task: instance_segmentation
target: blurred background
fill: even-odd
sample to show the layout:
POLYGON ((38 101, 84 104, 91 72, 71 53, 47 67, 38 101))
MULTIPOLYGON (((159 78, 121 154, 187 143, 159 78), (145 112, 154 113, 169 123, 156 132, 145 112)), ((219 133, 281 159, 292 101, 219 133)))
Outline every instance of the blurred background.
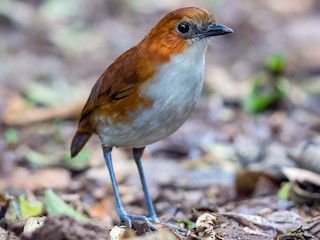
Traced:
MULTIPOLYGON (((138 43, 151 28, 168 12, 184 6, 203 7, 214 13, 217 22, 232 28, 236 34, 215 38, 208 48, 204 89, 201 99, 189 121, 173 135, 162 141, 147 147, 143 158, 151 193, 161 216, 173 208, 180 208, 183 217, 192 205, 222 204, 238 196, 253 193, 256 186, 239 186, 236 173, 247 171, 270 172, 278 177, 279 169, 290 166, 308 169, 320 174, 319 146, 320 115, 320 2, 315 0, 258 1, 254 0, 179 0, 173 1, 87 0, 0 0, 0 189, 16 197, 23 195, 36 200, 46 188, 52 189, 77 210, 110 226, 117 219, 111 187, 107 170, 104 165, 99 139, 93 137, 78 157, 71 161, 69 151, 70 143, 78 123, 79 115, 93 85, 105 68, 127 49, 138 43), (227 186, 230 190, 217 194, 220 185, 227 186)), ((128 149, 114 149, 114 162, 122 196, 128 212, 143 213, 143 197, 137 172, 128 149)), ((266 193, 275 192, 277 188, 268 187, 266 193)))

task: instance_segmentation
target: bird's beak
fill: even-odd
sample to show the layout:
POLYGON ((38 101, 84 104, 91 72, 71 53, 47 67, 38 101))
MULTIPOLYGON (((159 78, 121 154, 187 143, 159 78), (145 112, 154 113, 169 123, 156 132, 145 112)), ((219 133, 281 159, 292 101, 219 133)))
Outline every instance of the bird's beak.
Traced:
POLYGON ((234 31, 230 28, 226 26, 213 23, 210 23, 207 27, 207 28, 203 30, 200 34, 200 35, 202 38, 207 37, 209 37, 221 35, 232 33, 234 33, 234 31))

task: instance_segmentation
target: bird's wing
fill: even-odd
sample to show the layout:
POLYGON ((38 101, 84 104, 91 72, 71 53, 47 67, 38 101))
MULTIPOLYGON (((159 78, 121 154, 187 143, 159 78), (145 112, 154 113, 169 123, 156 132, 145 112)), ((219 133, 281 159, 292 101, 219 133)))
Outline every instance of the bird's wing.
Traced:
MULTIPOLYGON (((107 116, 117 116, 117 120, 125 121, 126 114, 135 110, 135 108, 142 105, 149 106, 152 104, 147 100, 142 98, 138 90, 140 85, 149 79, 155 74, 156 70, 157 61, 153 60, 150 56, 145 57, 137 55, 137 50, 135 46, 124 53, 110 65, 100 77, 94 86, 82 112, 79 127, 84 122, 89 125, 92 123, 87 123, 86 119, 90 119, 90 116, 102 115, 107 116)), ((90 126, 94 129, 96 126, 90 126)))
POLYGON ((123 81, 119 81, 115 84, 113 84, 113 81, 109 81, 102 75, 98 80, 93 87, 89 97, 82 111, 80 120, 80 124, 96 110, 102 107, 102 106, 106 107, 116 103, 113 101, 118 101, 123 99, 127 97, 134 92, 135 84, 131 83, 127 83, 123 81))
POLYGON ((96 82, 82 111, 77 131, 72 141, 71 148, 71 155, 76 156, 86 143, 95 131, 98 135, 99 121, 94 120, 102 118, 107 119, 108 124, 123 122, 129 124, 131 120, 129 118, 130 113, 144 107, 148 108, 153 105, 153 101, 142 96, 139 91, 141 84, 151 78, 156 72, 156 67, 159 62, 155 54, 148 50, 142 51, 149 54, 140 55, 136 48, 137 45, 124 53, 109 66, 96 82))
MULTIPOLYGON (((72 157, 76 156, 90 138, 95 130, 93 130, 97 127, 93 125, 92 116, 101 115, 117 115, 115 111, 119 111, 125 107, 123 106, 130 105, 126 102, 131 102, 134 100, 126 100, 134 93, 137 85, 132 82, 128 83, 125 79, 121 77, 117 79, 107 77, 109 72, 113 73, 107 69, 103 75, 97 80, 83 109, 81 115, 81 117, 77 131, 72 141, 71 146, 71 155, 72 157)), ((124 74, 120 76, 126 76, 124 74)), ((133 99, 135 98, 133 95, 133 99)))

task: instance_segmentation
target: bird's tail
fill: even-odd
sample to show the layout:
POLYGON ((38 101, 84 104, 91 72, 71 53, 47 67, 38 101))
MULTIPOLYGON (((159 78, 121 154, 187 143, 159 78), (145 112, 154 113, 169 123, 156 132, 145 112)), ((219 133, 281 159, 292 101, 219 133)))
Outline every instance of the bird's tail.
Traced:
POLYGON ((84 132, 78 129, 74 137, 73 138, 71 145, 71 156, 74 157, 77 155, 87 142, 90 138, 92 135, 92 133, 90 132, 84 132))

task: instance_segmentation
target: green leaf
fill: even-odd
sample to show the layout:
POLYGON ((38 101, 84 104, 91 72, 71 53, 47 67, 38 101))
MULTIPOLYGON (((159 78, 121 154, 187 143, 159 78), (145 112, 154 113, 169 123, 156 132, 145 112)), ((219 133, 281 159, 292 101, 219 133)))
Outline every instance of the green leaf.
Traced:
POLYGON ((28 84, 25 90, 24 94, 25 94, 27 99, 30 103, 34 103, 41 104, 47 106, 52 106, 56 104, 61 98, 59 98, 59 94, 60 92, 53 91, 53 86, 43 85, 45 84, 35 82, 31 82, 33 83, 28 84))
POLYGON ((284 58, 282 54, 281 53, 278 53, 274 54, 267 59, 266 65, 269 70, 274 73, 278 74, 282 72, 284 67, 284 58))
POLYGON ((82 170, 88 167, 90 159, 92 154, 91 151, 87 150, 83 150, 79 152, 79 153, 76 157, 72 158, 71 157, 70 152, 65 152, 63 156, 63 160, 64 159, 66 164, 70 169, 75 170, 82 170))
POLYGON ((282 185, 277 194, 278 199, 283 200, 288 200, 290 195, 291 186, 290 182, 289 182, 282 184, 282 185))
POLYGON ((4 133, 4 137, 7 143, 10 144, 16 144, 18 141, 18 134, 16 129, 14 128, 9 128, 7 129, 6 129, 4 133))
POLYGON ((70 104, 70 102, 78 101, 81 97, 85 95, 85 89, 81 86, 76 87, 66 83, 65 81, 60 80, 50 84, 45 84, 40 81, 36 81, 29 83, 24 91, 25 96, 27 101, 30 105, 39 104, 43 106, 64 106, 64 104, 70 104))
POLYGON ((39 201, 30 201, 26 200, 25 196, 23 195, 19 197, 19 204, 21 213, 21 217, 24 219, 30 217, 34 217, 42 215, 43 209, 43 203, 39 201))
POLYGON ((176 220, 176 223, 180 224, 184 224, 184 225, 186 229, 190 229, 194 227, 195 227, 195 223, 188 219, 178 219, 180 220, 176 220))
POLYGON ((53 163, 54 162, 53 157, 49 155, 45 155, 34 151, 30 149, 26 152, 25 156, 28 161, 29 162, 36 165, 40 166, 49 165, 53 163))
POLYGON ((71 207, 60 198, 55 192, 48 188, 45 192, 44 196, 44 200, 46 208, 48 215, 56 216, 63 215, 67 215, 77 220, 82 221, 90 221, 86 216, 78 212, 73 208, 71 207))
POLYGON ((258 75, 253 79, 250 93, 243 99, 242 104, 242 108, 247 112, 254 113, 262 111, 266 109, 272 105, 280 101, 284 96, 286 91, 286 87, 285 80, 279 77, 275 80, 275 84, 268 80, 266 75, 258 75))

